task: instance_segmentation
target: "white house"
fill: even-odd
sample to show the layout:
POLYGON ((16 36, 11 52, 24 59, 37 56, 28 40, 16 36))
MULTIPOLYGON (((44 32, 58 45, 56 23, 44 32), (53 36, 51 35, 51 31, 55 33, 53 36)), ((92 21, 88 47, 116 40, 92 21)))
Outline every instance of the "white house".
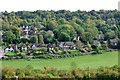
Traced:
POLYGON ((101 40, 99 39, 104 39, 104 34, 98 34, 98 39, 101 40))
POLYGON ((0 49, 0 53, 4 53, 4 50, 1 46, 0 49))
POLYGON ((19 51, 27 51, 27 47, 26 44, 20 44, 21 50, 19 51))
POLYGON ((76 47, 74 43, 72 42, 61 42, 59 46, 61 49, 67 50, 71 48, 74 49, 76 49, 76 47))
POLYGON ((31 46, 31 49, 34 49, 36 47, 35 44, 31 46))
POLYGON ((11 47, 9 47, 5 49, 5 53, 10 52, 14 52, 14 49, 11 47))
POLYGON ((21 48, 22 51, 27 51, 27 47, 23 46, 21 48))

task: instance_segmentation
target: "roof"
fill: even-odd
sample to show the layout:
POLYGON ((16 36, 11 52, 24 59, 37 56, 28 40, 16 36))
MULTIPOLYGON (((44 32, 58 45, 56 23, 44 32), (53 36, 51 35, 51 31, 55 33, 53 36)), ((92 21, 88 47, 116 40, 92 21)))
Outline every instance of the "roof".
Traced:
POLYGON ((13 48, 17 46, 14 44, 10 44, 10 48, 11 47, 13 48))
POLYGON ((34 44, 36 46, 34 47, 43 47, 43 45, 41 44, 37 44, 39 43, 32 44, 31 42, 30 46, 31 48, 34 44))
POLYGON ((45 30, 41 30, 36 34, 39 34, 45 30))
POLYGON ((93 44, 101 43, 97 40, 95 40, 94 39, 93 44))
POLYGON ((115 39, 111 39, 110 42, 114 42, 117 43, 119 41, 115 39))
POLYGON ((2 46, 1 48, 0 46, 0 51, 3 50, 2 46))
POLYGON ((47 33, 54 33, 50 30, 48 30, 47 33))
POLYGON ((62 42, 62 44, 71 46, 76 44, 73 43, 75 42, 62 42))
POLYGON ((27 33, 26 32, 22 32, 21 35, 21 36, 25 36, 27 33))
POLYGON ((22 43, 20 43, 21 48, 22 46, 25 47, 26 47, 26 44, 22 43))
POLYGON ((50 47, 55 48, 56 46, 56 44, 48 44, 47 47, 50 47))

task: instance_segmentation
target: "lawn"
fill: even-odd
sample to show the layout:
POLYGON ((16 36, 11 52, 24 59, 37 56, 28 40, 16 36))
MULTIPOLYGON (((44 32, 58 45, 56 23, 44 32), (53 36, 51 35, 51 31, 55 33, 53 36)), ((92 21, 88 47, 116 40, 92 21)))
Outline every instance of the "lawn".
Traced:
POLYGON ((8 56, 12 56, 16 54, 17 53, 12 52, 5 54, 8 56))
POLYGON ((91 68, 97 68, 101 66, 112 66, 116 64, 118 64, 118 52, 116 51, 112 52, 110 52, 98 55, 93 55, 79 56, 72 58, 68 58, 52 59, 47 59, 49 60, 45 59, 32 59, 29 61, 24 59, 14 60, 2 60, 2 66, 5 67, 3 66, 7 65, 11 66, 15 68, 20 68, 24 67, 28 65, 32 65, 34 68, 35 69, 43 69, 44 66, 49 67, 53 67, 61 69, 70 69, 71 62, 74 62, 78 65, 76 66, 83 69, 84 68, 90 67, 91 68))
POLYGON ((62 50, 58 50, 58 53, 61 54, 64 52, 62 50))
POLYGON ((80 51, 76 50, 69 50, 67 51, 72 53, 70 54, 80 53, 80 51))

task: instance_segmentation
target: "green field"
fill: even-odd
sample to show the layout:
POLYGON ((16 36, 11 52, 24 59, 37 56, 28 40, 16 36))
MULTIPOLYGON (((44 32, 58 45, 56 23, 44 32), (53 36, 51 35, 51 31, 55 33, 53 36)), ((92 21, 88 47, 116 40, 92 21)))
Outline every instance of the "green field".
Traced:
POLYGON ((52 59, 47 59, 49 60, 45 59, 32 59, 29 61, 24 59, 14 60, 2 60, 2 66, 4 67, 6 65, 13 66, 11 67, 18 68, 22 68, 28 65, 32 65, 34 68, 35 69, 43 69, 44 66, 49 67, 53 67, 61 69, 70 69, 71 62, 74 62, 78 65, 76 66, 83 69, 84 68, 90 67, 91 68, 97 68, 101 66, 112 66, 116 64, 118 64, 118 52, 116 51, 112 52, 104 53, 103 54, 97 55, 93 55, 79 56, 72 58, 68 58, 52 59))

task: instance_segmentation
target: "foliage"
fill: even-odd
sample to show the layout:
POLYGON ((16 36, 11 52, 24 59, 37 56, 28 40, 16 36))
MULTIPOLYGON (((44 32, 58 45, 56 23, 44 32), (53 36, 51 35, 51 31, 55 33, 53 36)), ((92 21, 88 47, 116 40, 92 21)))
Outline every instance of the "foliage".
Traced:
POLYGON ((31 43, 38 43, 38 37, 36 36, 34 36, 30 39, 31 43))
POLYGON ((41 35, 39 35, 38 38, 38 43, 39 43, 43 44, 44 42, 43 36, 41 35))
POLYGON ((81 41, 77 40, 76 42, 76 46, 77 50, 80 50, 81 48, 81 41))
POLYGON ((12 68, 8 66, 4 67, 2 70, 2 79, 10 79, 16 76, 18 76, 18 80, 19 78, 21 79, 25 79, 23 78, 28 79, 26 78, 33 79, 56 79, 54 78, 61 79, 59 78, 64 79, 80 79, 78 78, 85 79, 92 79, 94 78, 99 79, 97 78, 102 79, 118 79, 118 77, 120 74, 118 72, 118 65, 115 65, 111 67, 100 67, 96 69, 89 69, 89 67, 84 69, 81 69, 76 67, 76 63, 72 62, 71 65, 72 69, 68 70, 70 69, 67 70, 63 70, 51 67, 44 67, 44 70, 37 69, 37 70, 34 69, 30 66, 32 65, 27 65, 25 68, 21 69, 20 68, 16 69, 12 68))
MULTIPOLYGON (((12 12, 8 13, 7 11, 3 12, 1 12, 2 14, 2 29, 5 33, 3 37, 3 42, 12 43, 19 43, 24 42, 22 43, 30 42, 29 39, 19 39, 20 35, 23 34, 23 30, 21 30, 21 26, 31 26, 31 28, 29 28, 29 30, 28 34, 31 36, 33 36, 34 32, 38 33, 39 31, 44 30, 43 33, 41 31, 40 35, 43 35, 43 40, 38 37, 39 42, 40 44, 40 40, 45 43, 55 43, 58 41, 73 41, 73 40, 76 36, 80 36, 80 40, 85 43, 90 42, 90 43, 95 39, 97 39, 97 36, 100 31, 102 36, 103 33, 105 36, 105 40, 110 39, 108 38, 112 39, 120 36, 119 33, 119 22, 118 11, 116 10, 100 10, 98 11, 92 10, 88 12, 86 11, 81 11, 79 10, 71 12, 66 10, 53 11, 55 10, 47 11, 38 10, 33 12, 29 11, 24 11, 12 12), (49 30, 50 30, 54 33, 53 34, 49 34, 45 33, 49 30), (17 41, 19 42, 14 42, 17 41), (8 35, 9 34, 11 35, 8 35), (6 36, 8 37, 5 37, 6 36)), ((37 41, 32 41, 35 42, 37 41)))

